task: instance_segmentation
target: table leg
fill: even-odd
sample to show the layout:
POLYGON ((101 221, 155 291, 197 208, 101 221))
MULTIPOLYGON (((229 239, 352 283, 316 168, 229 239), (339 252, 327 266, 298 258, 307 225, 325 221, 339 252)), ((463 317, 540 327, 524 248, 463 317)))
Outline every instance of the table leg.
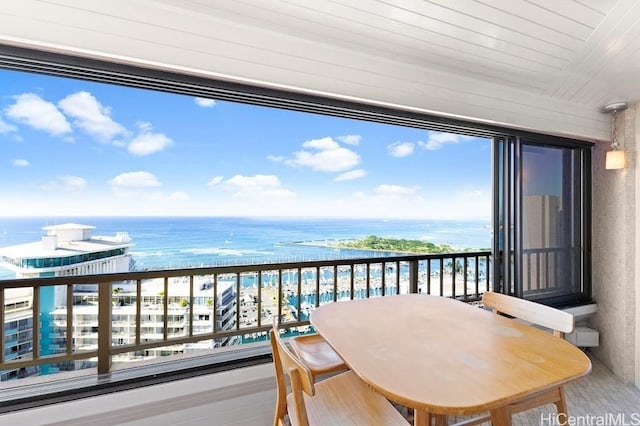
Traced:
POLYGON ((429 413, 422 410, 414 409, 414 426, 432 426, 434 420, 435 418, 435 426, 447 426, 447 415, 438 415, 429 413))
POLYGON ((491 421, 493 426, 511 426, 512 424, 511 414, 508 406, 504 406, 506 407, 501 407, 490 411, 491 421))
POLYGON ((428 413, 422 410, 416 409, 414 409, 414 426, 431 426, 431 415, 428 413))

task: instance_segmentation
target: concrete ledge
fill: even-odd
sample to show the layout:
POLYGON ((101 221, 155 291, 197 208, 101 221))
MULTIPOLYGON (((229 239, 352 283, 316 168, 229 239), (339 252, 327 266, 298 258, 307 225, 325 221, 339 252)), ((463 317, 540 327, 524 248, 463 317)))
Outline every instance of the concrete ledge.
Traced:
POLYGON ((597 305, 593 302, 592 304, 584 305, 563 309, 563 311, 570 313, 574 316, 576 325, 574 332, 565 335, 565 339, 578 347, 584 348, 591 347, 599 347, 599 333, 597 330, 587 327, 586 324, 589 318, 597 312, 597 305))
POLYGON ((564 311, 570 313, 574 316, 576 324, 582 323, 586 321, 593 315, 597 312, 597 304, 591 303, 592 304, 583 305, 562 309, 564 311))

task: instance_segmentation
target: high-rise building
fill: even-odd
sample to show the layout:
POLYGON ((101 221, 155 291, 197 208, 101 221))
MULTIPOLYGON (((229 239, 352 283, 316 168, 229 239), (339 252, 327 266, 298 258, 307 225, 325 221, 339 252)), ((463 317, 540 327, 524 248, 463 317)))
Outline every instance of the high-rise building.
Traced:
MULTIPOLYGON (((60 225, 43 227, 45 233, 40 241, 0 248, 0 265, 15 272, 17 278, 36 278, 128 272, 132 269, 133 261, 129 250, 133 243, 126 232, 119 232, 114 236, 92 236, 93 226, 69 223, 60 225)), ((31 288, 7 291, 5 295, 5 360, 17 359, 32 355, 34 317, 40 317, 40 355, 56 354, 66 351, 66 327, 67 323, 66 286, 41 287, 39 316, 33 312, 33 292, 31 288)), ((97 284, 73 285, 73 307, 72 311, 73 345, 75 350, 97 348, 98 295, 97 284)), ((134 344, 137 319, 135 285, 124 283, 113 299, 112 345, 134 344)), ((164 298, 159 295, 162 286, 160 281, 147 287, 146 293, 142 294, 141 327, 143 341, 162 339, 164 335, 163 308, 164 298)), ((175 285, 169 298, 168 337, 187 336, 189 331, 188 288, 175 285)), ((238 343, 236 336, 153 349, 117 357, 121 361, 142 359, 165 355, 193 352, 238 343)), ((236 329, 236 294, 234 285, 220 281, 215 299, 216 318, 215 331, 236 329)), ((213 316, 214 305, 211 287, 204 283, 194 293, 193 334, 205 333, 214 331, 213 316)), ((7 380, 37 374, 46 374, 63 369, 74 369, 94 366, 95 359, 63 364, 42 366, 39 370, 4 371, 0 379, 7 380)))
POLYGON ((561 219, 562 209, 560 197, 552 195, 529 195, 524 197, 523 210, 523 287, 525 291, 544 292, 557 286, 558 273, 559 251, 561 244, 561 219))

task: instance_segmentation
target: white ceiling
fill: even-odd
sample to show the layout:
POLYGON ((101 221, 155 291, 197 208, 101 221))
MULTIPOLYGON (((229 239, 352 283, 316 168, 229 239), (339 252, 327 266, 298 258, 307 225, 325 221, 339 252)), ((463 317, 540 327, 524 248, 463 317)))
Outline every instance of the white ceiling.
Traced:
POLYGON ((591 139, 607 139, 609 134, 609 117, 599 112, 605 104, 619 100, 634 102, 640 99, 640 0, 152 0, 23 0, 4 3, 0 11, 0 43, 28 46, 268 86, 481 121, 591 139))

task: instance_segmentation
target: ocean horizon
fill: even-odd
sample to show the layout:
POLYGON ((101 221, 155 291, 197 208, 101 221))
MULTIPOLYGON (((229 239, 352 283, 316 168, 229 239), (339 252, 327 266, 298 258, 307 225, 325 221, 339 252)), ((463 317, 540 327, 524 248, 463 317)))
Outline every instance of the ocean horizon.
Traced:
MULTIPOLYGON (((388 238, 400 238, 427 241, 437 244, 447 244, 456 249, 478 249, 491 247, 490 220, 350 219, 267 217, 263 218, 241 217, 155 217, 59 217, 54 219, 42 217, 14 218, 0 218, 0 248, 20 244, 39 241, 43 234, 42 227, 66 223, 75 223, 94 226, 93 236, 112 236, 119 232, 127 232, 132 240, 131 254, 138 270, 164 269, 245 264, 259 264, 295 261, 323 260, 372 256, 372 252, 364 250, 338 249, 314 244, 299 244, 332 240, 351 240, 373 235, 388 238)), ((13 279, 13 272, 0 267, 0 279, 13 279)), ((375 252, 377 256, 393 255, 393 253, 375 252)))

